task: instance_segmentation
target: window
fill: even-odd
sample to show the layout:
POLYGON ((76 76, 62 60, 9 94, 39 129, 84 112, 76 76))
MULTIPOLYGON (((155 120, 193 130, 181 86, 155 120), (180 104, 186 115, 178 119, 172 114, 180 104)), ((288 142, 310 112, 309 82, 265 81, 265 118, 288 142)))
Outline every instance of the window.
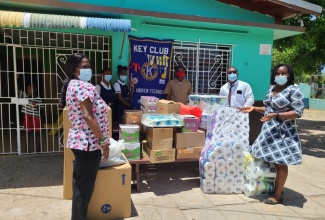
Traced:
POLYGON ((171 78, 174 78, 174 67, 181 65, 185 67, 187 71, 187 78, 192 84, 194 94, 219 94, 220 87, 227 82, 226 71, 231 64, 232 54, 233 45, 226 45, 206 43, 199 43, 189 42, 175 41, 174 45, 172 69, 171 74, 172 72, 171 78))

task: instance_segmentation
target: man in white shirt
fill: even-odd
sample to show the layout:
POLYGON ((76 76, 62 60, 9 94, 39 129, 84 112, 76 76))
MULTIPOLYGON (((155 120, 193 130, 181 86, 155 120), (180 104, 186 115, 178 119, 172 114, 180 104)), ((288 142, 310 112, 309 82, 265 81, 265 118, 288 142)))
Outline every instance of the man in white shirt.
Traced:
POLYGON ((254 96, 251 88, 249 84, 245 82, 241 81, 237 79, 239 74, 238 71, 235 67, 230 67, 227 69, 227 73, 228 83, 227 83, 221 87, 219 96, 227 96, 228 98, 228 106, 230 107, 237 108, 241 108, 247 106, 252 106, 254 103, 254 96))

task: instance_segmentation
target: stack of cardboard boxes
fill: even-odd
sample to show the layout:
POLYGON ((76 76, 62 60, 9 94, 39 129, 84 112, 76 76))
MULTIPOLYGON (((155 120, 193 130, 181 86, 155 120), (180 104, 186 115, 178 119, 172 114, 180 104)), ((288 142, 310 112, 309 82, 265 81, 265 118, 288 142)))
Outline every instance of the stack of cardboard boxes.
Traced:
POLYGON ((141 96, 140 102, 141 106, 141 111, 144 113, 157 113, 158 111, 158 103, 159 99, 153 96, 141 96))
POLYGON ((146 141, 142 141, 143 149, 147 154, 151 163, 155 163, 170 162, 175 161, 175 159, 193 158, 199 158, 205 142, 205 134, 203 131, 199 131, 198 128, 199 123, 198 118, 190 115, 179 115, 181 105, 182 104, 167 100, 159 100, 158 105, 158 114, 171 114, 176 113, 178 119, 182 122, 183 126, 181 130, 171 127, 167 128, 163 128, 157 127, 146 128, 146 141))
POLYGON ((120 124, 119 127, 120 127, 119 134, 119 140, 123 140, 125 148, 122 151, 128 160, 139 160, 141 157, 141 153, 142 153, 140 145, 140 133, 139 135, 140 130, 139 125, 125 124, 120 124))
POLYGON ((147 154, 151 163, 155 163, 170 162, 175 161, 175 148, 174 150, 172 146, 173 144, 173 128, 156 128, 152 127, 154 128, 147 128, 146 131, 146 141, 143 141, 143 148, 144 150, 147 154))
MULTIPOLYGON (((106 219, 126 218, 131 216, 131 167, 129 163, 118 166, 105 168, 106 169, 99 169, 96 180, 94 191, 88 207, 88 218, 101 220, 106 219)), ((64 167, 63 190, 63 199, 72 199, 73 164, 74 155, 70 149, 64 147, 64 167)), ((67 109, 65 108, 63 112, 64 120, 64 143, 66 146, 69 130, 71 124, 68 117, 67 109)), ((112 135, 112 128, 111 130, 112 123, 111 110, 109 107, 109 125, 110 135, 112 135)))

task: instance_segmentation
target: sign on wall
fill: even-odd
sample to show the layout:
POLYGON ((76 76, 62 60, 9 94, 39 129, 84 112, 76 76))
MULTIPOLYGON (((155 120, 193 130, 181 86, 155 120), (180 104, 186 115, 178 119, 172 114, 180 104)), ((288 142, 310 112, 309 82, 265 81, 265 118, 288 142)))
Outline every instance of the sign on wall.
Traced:
POLYGON ((134 83, 134 92, 132 104, 136 109, 140 109, 140 100, 141 96, 154 96, 160 99, 165 98, 164 91, 165 88, 169 79, 170 68, 171 60, 171 55, 173 43, 173 40, 161 40, 150 38, 138 38, 133 36, 129 36, 130 46, 130 55, 129 76, 129 80, 134 83))

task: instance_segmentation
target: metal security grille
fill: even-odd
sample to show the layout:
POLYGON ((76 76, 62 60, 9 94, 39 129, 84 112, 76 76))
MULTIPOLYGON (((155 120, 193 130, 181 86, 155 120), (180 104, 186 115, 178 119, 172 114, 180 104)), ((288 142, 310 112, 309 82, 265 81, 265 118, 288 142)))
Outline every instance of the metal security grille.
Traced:
POLYGON ((0 75, 1 79, 0 88, 0 113, 1 117, 0 126, 0 154, 27 153, 43 153, 58 152, 63 150, 63 109, 58 104, 63 83, 67 77, 64 70, 67 57, 71 54, 77 52, 82 53, 90 59, 95 76, 92 79, 92 83, 96 84, 101 80, 100 71, 104 68, 110 66, 111 41, 110 37, 63 33, 46 32, 29 30, 1 29, 0 36, 0 75))
POLYGON ((198 94, 219 94, 220 88, 223 84, 227 82, 226 75, 226 69, 230 66, 232 59, 233 45, 226 45, 206 43, 199 43, 189 42, 175 41, 174 44, 173 62, 172 67, 176 67, 177 65, 181 65, 185 67, 187 71, 187 78, 192 84, 193 89, 193 93, 198 94))

